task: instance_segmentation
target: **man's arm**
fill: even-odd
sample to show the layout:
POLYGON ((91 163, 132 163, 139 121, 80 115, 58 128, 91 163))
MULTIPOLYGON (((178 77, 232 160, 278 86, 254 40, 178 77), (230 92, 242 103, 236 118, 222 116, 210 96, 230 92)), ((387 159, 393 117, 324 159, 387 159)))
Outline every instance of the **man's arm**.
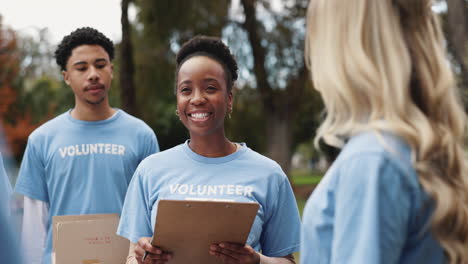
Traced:
POLYGON ((37 264, 41 264, 45 248, 47 233, 47 224, 49 213, 49 204, 40 200, 32 199, 24 195, 24 210, 22 230, 21 241, 22 247, 26 250, 24 251, 26 263, 37 264))

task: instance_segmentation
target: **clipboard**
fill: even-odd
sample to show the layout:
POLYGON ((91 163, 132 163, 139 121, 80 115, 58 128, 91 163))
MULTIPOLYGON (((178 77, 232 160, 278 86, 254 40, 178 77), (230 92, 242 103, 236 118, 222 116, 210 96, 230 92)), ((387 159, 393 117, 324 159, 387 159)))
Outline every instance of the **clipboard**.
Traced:
POLYGON ((52 263, 60 264, 67 263, 92 264, 103 264, 107 263, 118 264, 125 263, 128 253, 129 241, 124 238, 117 235, 116 232, 119 221, 119 214, 95 214, 93 215, 75 215, 53 216, 53 240, 52 263))
POLYGON ((246 242, 259 207, 258 203, 225 202, 213 201, 169 200, 160 200, 159 202, 152 244, 159 247, 165 251, 172 252, 174 257, 167 263, 174 264, 201 263, 206 264, 218 264, 223 263, 215 257, 209 254, 209 248, 212 243, 223 242, 232 242, 242 244, 246 242))

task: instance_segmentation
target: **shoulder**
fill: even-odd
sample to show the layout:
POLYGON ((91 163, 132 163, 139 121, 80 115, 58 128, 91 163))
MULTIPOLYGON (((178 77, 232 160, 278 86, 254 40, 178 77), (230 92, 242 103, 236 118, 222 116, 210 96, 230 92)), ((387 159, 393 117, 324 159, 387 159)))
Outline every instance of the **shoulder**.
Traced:
POLYGON ((139 165, 137 170, 142 173, 150 171, 154 169, 160 169, 167 168, 172 166, 176 166, 182 160, 180 155, 184 155, 182 149, 182 145, 179 145, 172 148, 159 152, 150 155, 143 160, 139 165))
POLYGON ((266 169, 277 170, 282 170, 279 164, 275 161, 251 149, 246 146, 243 146, 247 148, 247 149, 243 158, 251 162, 257 166, 262 167, 266 169))
POLYGON ((135 126, 135 129, 147 130, 151 130, 152 131, 150 127, 142 120, 134 116, 127 113, 123 110, 122 109, 118 109, 120 116, 120 121, 128 125, 132 125, 135 126))
POLYGON ((124 110, 118 109, 120 117, 119 116, 119 121, 120 121, 119 125, 124 127, 125 128, 129 128, 134 132, 131 132, 135 134, 138 136, 147 136, 154 137, 155 133, 151 127, 150 127, 142 120, 125 112, 124 110))
POLYGON ((246 146, 243 146, 247 149, 240 159, 239 161, 243 163, 242 166, 251 168, 252 171, 263 172, 258 175, 265 175, 270 178, 274 178, 282 182, 286 181, 288 180, 286 175, 279 164, 275 161, 251 149, 246 146))
POLYGON ((391 165, 396 166, 401 170, 408 172, 412 170, 412 151, 408 144, 401 138, 391 133, 365 132, 352 137, 347 143, 340 154, 337 161, 351 159, 371 157, 377 157, 386 161, 390 162, 391 165))
POLYGON ((66 126, 69 121, 67 117, 68 113, 69 112, 65 112, 54 118, 44 123, 33 131, 29 136, 29 141, 33 141, 40 140, 45 137, 49 137, 54 135, 56 133, 60 133, 61 130, 62 132, 63 127, 66 126))
POLYGON ((405 185, 413 187, 417 187, 418 181, 415 170, 412 164, 412 159, 411 150, 407 143, 399 137, 389 133, 365 132, 351 138, 344 147, 332 167, 331 171, 339 172, 341 178, 345 177, 352 178, 353 181, 367 183, 373 178, 377 178, 379 183, 394 182, 399 180, 405 185))

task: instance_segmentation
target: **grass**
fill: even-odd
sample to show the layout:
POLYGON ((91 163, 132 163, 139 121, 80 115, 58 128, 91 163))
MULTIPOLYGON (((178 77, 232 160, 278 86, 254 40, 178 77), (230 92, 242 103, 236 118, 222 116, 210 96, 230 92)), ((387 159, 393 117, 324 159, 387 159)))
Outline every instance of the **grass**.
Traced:
POLYGON ((306 199, 297 197, 297 200, 296 198, 298 209, 301 217, 302 219, 302 214, 306 201, 306 199))
MULTIPOLYGON (((297 196, 297 200, 296 198, 298 209, 302 220, 302 215, 303 211, 306 201, 306 199, 298 197, 297 196)), ((295 259, 296 263, 300 263, 300 252, 294 252, 293 255, 295 259)))
MULTIPOLYGON (((316 185, 319 183, 323 176, 321 172, 303 169, 295 169, 291 171, 290 176, 293 185, 297 186, 316 185)), ((298 209, 302 220, 302 215, 305 204, 308 199, 301 197, 297 194, 296 198, 298 209)), ((294 252, 294 256, 296 263, 300 263, 300 252, 294 252)))
POLYGON ((297 185, 315 185, 319 183, 323 176, 324 175, 320 172, 310 170, 302 169, 295 169, 291 171, 291 175, 292 184, 297 185))

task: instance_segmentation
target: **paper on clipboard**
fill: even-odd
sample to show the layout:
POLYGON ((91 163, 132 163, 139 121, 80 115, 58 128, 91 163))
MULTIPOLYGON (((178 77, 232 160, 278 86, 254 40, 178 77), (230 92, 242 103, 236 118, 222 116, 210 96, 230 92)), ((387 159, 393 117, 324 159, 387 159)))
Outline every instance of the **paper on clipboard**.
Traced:
POLYGON ((173 258, 167 263, 174 264, 199 263, 208 264, 216 264, 223 263, 213 256, 209 255, 209 247, 212 243, 221 242, 233 242, 243 244, 246 242, 249 233, 259 207, 257 203, 224 202, 212 201, 169 200, 160 200, 158 206, 158 210, 152 244, 161 248, 165 251, 173 252, 173 258))

